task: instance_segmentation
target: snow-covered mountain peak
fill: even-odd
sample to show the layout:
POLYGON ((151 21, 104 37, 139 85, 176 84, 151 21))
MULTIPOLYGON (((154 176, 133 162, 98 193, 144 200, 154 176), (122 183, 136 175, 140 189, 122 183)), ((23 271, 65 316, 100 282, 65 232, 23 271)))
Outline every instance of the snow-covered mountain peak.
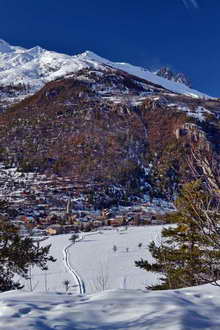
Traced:
POLYGON ((36 46, 26 51, 26 53, 30 54, 35 57, 35 56, 39 56, 46 51, 46 50, 39 46, 36 46))
MULTIPOLYGON (((46 50, 39 46, 27 49, 17 46, 13 46, 0 38, 0 86, 23 85, 28 87, 22 95, 18 94, 19 100, 36 92, 48 82, 77 72, 83 69, 108 70, 109 67, 114 69, 119 70, 142 79, 147 82, 155 84, 175 93, 187 95, 198 98, 203 97, 207 98, 207 95, 204 94, 190 88, 182 83, 168 80, 153 73, 141 67, 122 62, 113 62, 98 55, 93 52, 88 50, 80 54, 72 56, 69 55, 46 50)), ((14 95, 9 98, 8 95, 0 94, 0 99, 7 102, 13 102, 17 101, 14 95)))
POLYGON ((92 59, 94 60, 101 59, 101 57, 95 53, 89 50, 86 50, 86 51, 80 54, 75 55, 78 57, 92 59))
POLYGON ((74 56, 76 59, 88 62, 95 62, 101 64, 112 64, 112 62, 102 57, 91 51, 88 50, 80 54, 74 56))
POLYGON ((2 44, 6 45, 9 45, 6 41, 0 38, 0 45, 4 45, 2 44))
POLYGON ((2 39, 0 39, 0 53, 9 53, 13 51, 11 47, 7 42, 2 39))

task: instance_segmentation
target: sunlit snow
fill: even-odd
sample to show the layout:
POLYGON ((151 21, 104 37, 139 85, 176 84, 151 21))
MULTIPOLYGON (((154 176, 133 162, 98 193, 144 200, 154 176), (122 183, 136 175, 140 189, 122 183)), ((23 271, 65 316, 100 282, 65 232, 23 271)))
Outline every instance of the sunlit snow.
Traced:
POLYGON ((35 93, 39 89, 44 86, 45 83, 78 71, 82 69, 87 68, 106 70, 107 67, 111 67, 128 73, 161 86, 173 92, 187 95, 198 98, 207 98, 208 96, 198 91, 191 89, 183 84, 174 82, 158 76, 155 74, 143 68, 126 63, 112 62, 97 55, 91 51, 87 51, 81 54, 73 56, 68 55, 46 50, 38 46, 28 49, 16 46, 12 46, 3 40, 0 39, 0 79, 3 86, 22 84, 29 86, 29 90, 26 91, 26 95, 35 93))

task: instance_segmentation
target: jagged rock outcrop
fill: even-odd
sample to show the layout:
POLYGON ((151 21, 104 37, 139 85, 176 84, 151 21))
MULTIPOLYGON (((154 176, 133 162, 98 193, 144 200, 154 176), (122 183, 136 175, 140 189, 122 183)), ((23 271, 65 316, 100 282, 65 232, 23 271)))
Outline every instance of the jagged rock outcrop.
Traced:
POLYGON ((190 81, 186 76, 185 74, 181 73, 175 73, 168 67, 162 67, 155 73, 159 76, 172 81, 183 84, 189 87, 190 88, 192 88, 192 85, 190 81))

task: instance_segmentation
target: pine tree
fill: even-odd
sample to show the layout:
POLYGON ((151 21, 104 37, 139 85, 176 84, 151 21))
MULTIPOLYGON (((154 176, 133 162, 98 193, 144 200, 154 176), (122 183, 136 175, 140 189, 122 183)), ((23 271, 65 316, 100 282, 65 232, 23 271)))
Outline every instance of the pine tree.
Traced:
POLYGON ((220 269, 220 236, 218 230, 218 225, 220 222, 220 214, 218 205, 215 199, 207 192, 203 191, 201 181, 194 181, 196 182, 184 185, 181 193, 176 202, 177 213, 167 216, 167 220, 177 224, 171 227, 162 229, 162 243, 158 245, 154 242, 150 242, 149 249, 155 262, 151 263, 142 259, 135 262, 136 266, 149 271, 161 274, 161 283, 148 288, 157 289, 172 289, 193 286, 209 282, 215 282, 220 278, 218 269, 220 269))
POLYGON ((15 282, 14 279, 15 273, 27 279, 29 267, 33 265, 37 266, 43 270, 47 270, 47 262, 50 261, 54 262, 55 260, 53 257, 48 255, 49 253, 50 245, 44 247, 40 247, 34 244, 33 240, 30 238, 23 238, 18 235, 17 230, 14 226, 9 223, 2 222, 1 220, 0 225, 0 292, 16 289, 22 288, 19 282, 15 282))

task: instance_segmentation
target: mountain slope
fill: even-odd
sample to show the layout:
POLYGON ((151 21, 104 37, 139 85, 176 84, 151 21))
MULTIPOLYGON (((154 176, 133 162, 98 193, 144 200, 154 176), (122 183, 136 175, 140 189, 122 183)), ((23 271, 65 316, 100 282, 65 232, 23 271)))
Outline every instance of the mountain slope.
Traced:
MULTIPOLYGON (((220 101, 199 96, 185 85, 166 80, 140 68, 122 63, 112 63, 91 52, 87 52, 73 57, 44 50, 38 47, 29 50, 13 47, 2 41, 1 45, 2 49, 1 59, 5 58, 9 73, 22 72, 25 82, 29 81, 31 85, 22 84, 15 86, 0 87, 1 94, 9 95, 10 102, 16 98, 25 98, 0 114, 0 160, 8 166, 16 166, 23 171, 31 171, 56 175, 67 176, 73 181, 80 181, 86 185, 99 183, 99 189, 89 191, 89 199, 98 207, 106 206, 123 200, 124 202, 150 194, 159 197, 171 199, 177 194, 182 183, 192 180, 192 172, 187 168, 186 155, 201 149, 209 157, 215 159, 215 164, 219 163, 220 146, 218 142, 220 138, 220 101), (104 204, 97 200, 97 193, 105 199, 104 204), (24 97, 29 93, 34 93, 31 97, 24 97)), ((4 69, 0 74, 7 74, 4 69)), ((9 74, 6 78, 14 77, 9 74)))
POLYGON ((46 50, 38 46, 29 49, 25 49, 17 46, 12 46, 3 40, 0 40, 0 104, 6 107, 8 103, 15 103, 29 95, 33 94, 41 88, 48 82, 75 72, 85 69, 96 69, 104 70, 109 67, 117 69, 142 79, 148 82, 159 85, 169 91, 195 97, 207 98, 208 96, 202 93, 192 89, 181 83, 177 83, 163 78, 143 68, 125 63, 115 63, 101 57, 89 51, 73 56, 62 54, 55 52, 46 50))
MULTIPOLYGON (((25 171, 37 171, 43 173, 51 173, 69 177, 73 180, 92 183, 99 182, 102 186, 102 192, 107 193, 110 198, 114 202, 136 196, 142 196, 150 191, 157 197, 170 198, 175 194, 182 182, 190 180, 191 175, 186 168, 185 154, 199 145, 211 155, 213 151, 218 157, 219 149, 218 141, 220 137, 219 120, 220 101, 194 98, 169 92, 160 86, 106 65, 103 69, 84 68, 61 79, 47 83, 44 87, 35 94, 12 107, 0 115, 0 158, 11 166, 17 166, 25 171)), ((95 200, 95 196, 89 196, 95 200)))

